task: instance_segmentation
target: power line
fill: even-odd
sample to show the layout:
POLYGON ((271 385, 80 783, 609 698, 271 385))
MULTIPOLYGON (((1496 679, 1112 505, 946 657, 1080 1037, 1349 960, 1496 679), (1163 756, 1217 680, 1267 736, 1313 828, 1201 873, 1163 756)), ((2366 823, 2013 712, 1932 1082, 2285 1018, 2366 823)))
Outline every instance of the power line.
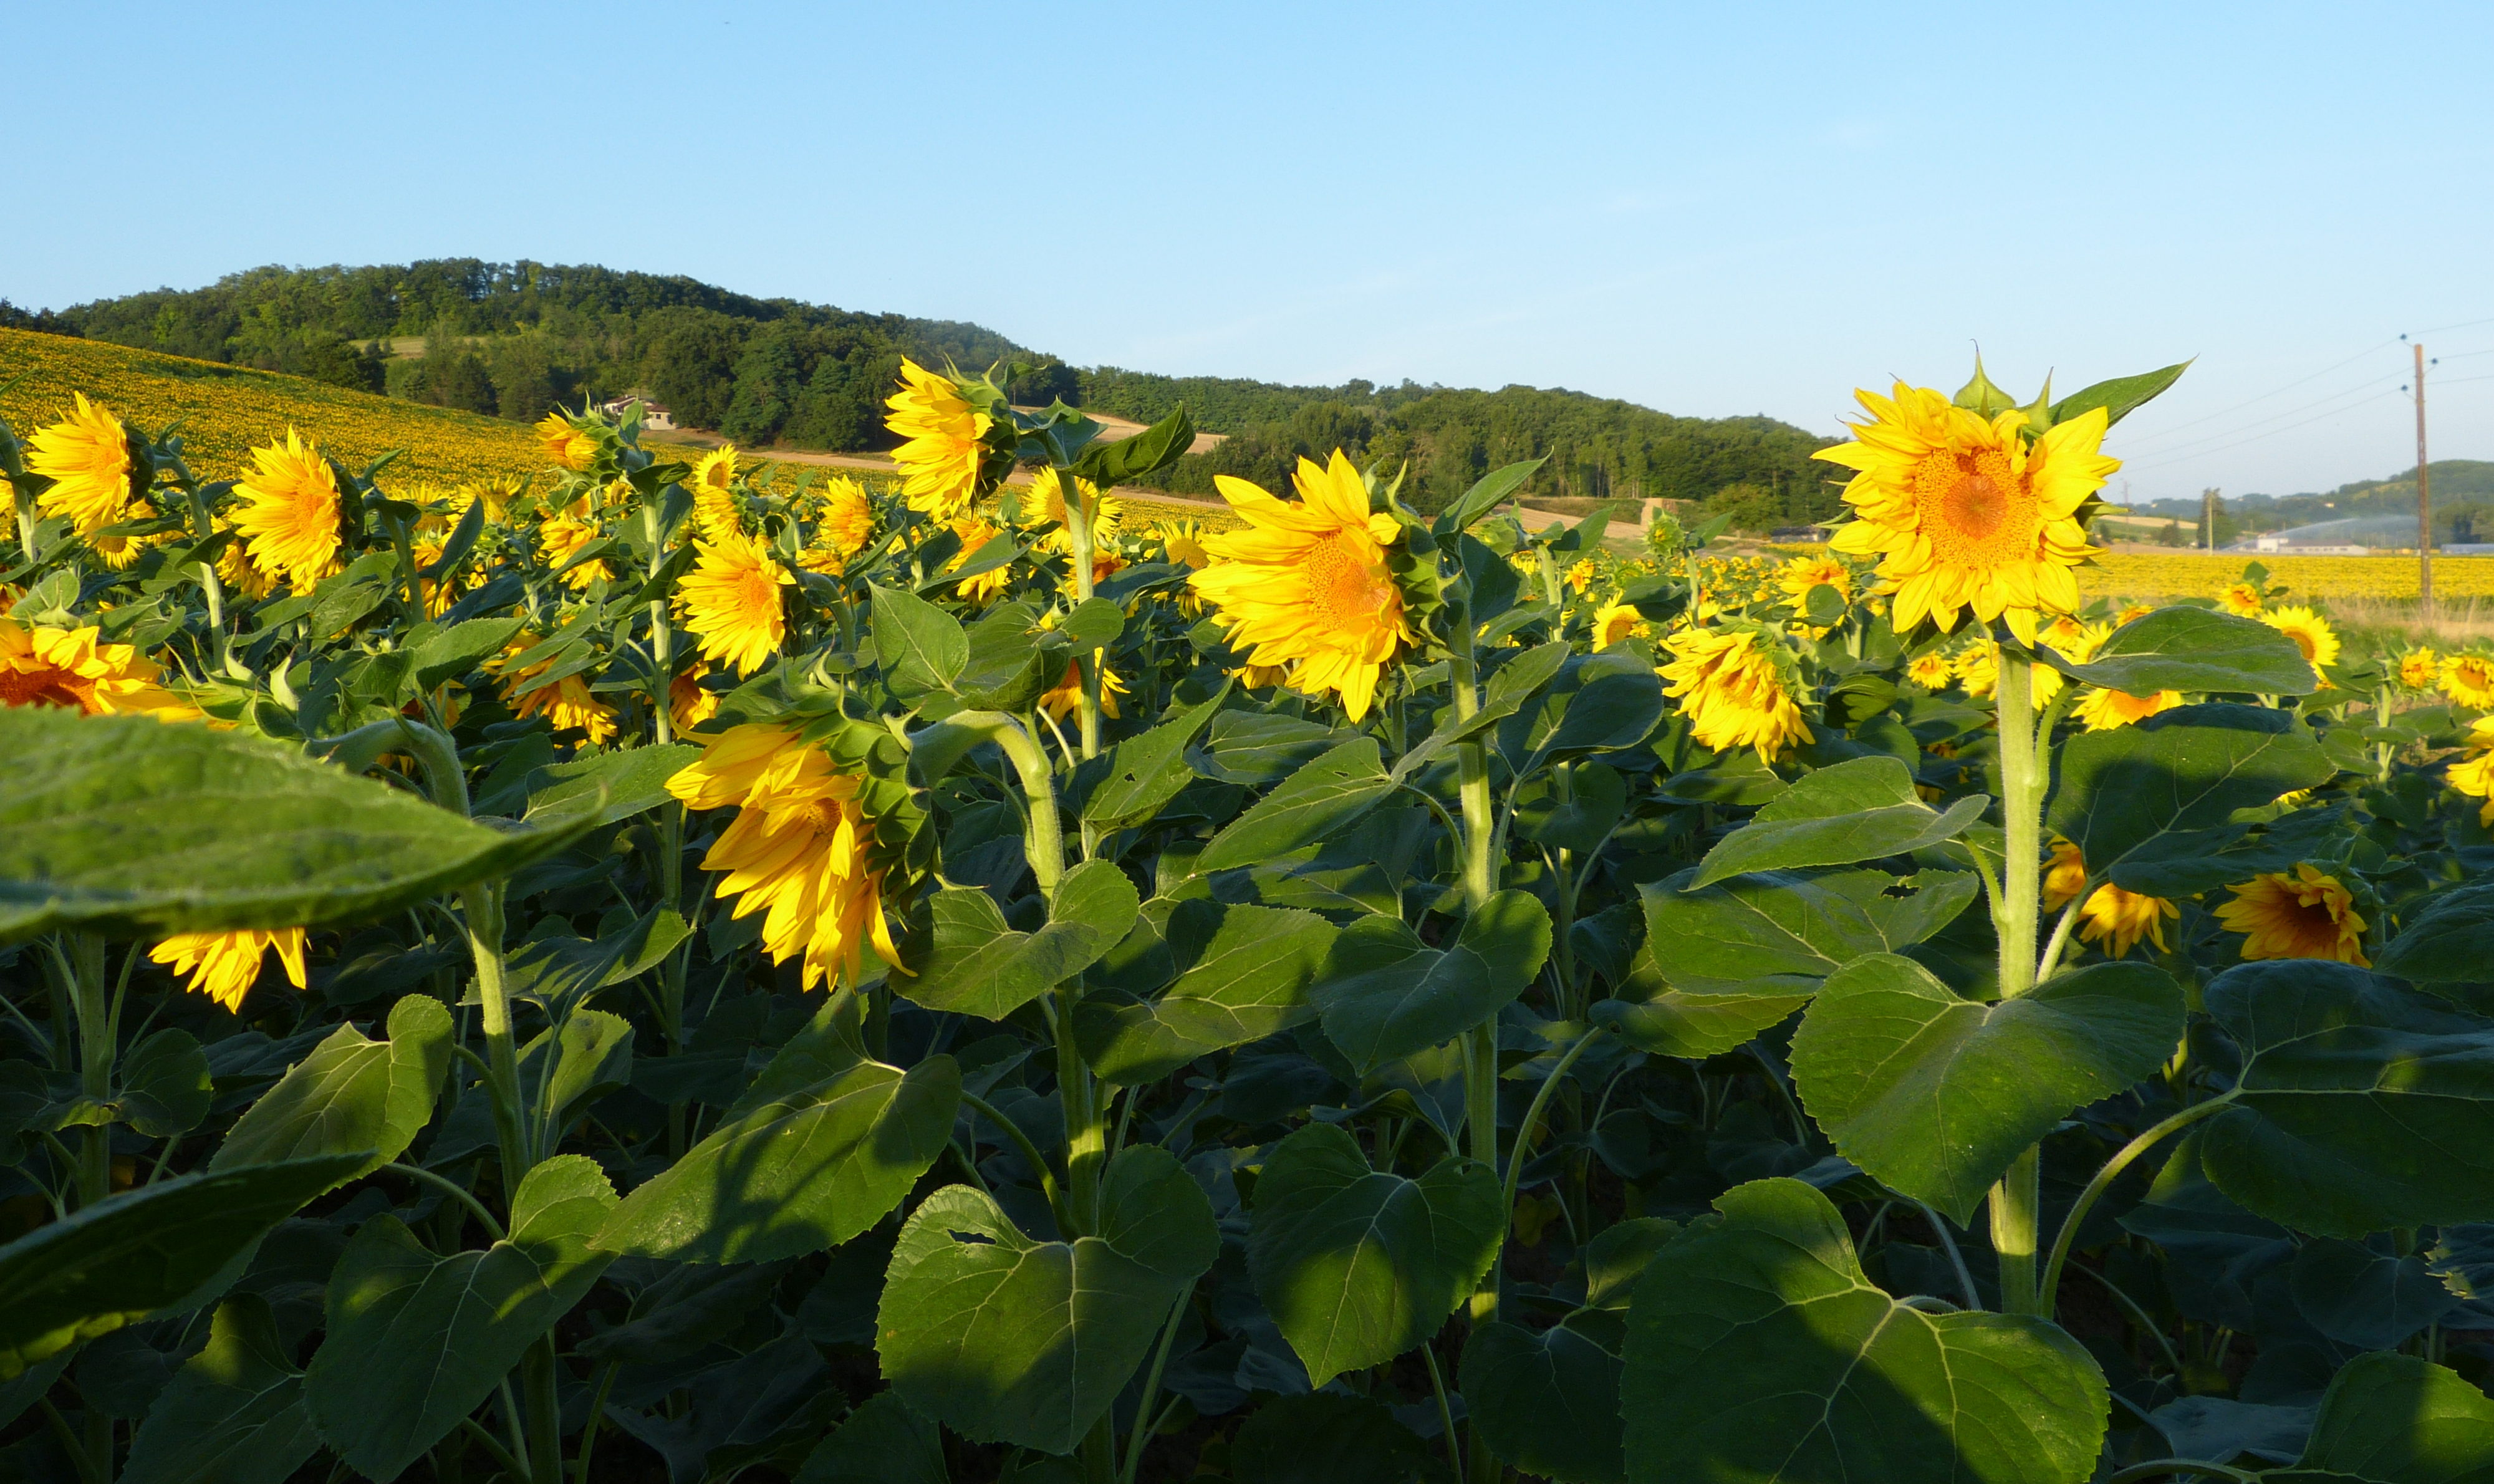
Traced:
POLYGON ((2184 451, 2214 440, 2232 438, 2249 429, 2293 418, 2334 402, 2374 390, 2385 378, 2375 378, 2367 381, 2275 414, 2169 447, 2147 450, 2150 456, 2160 458, 2197 456, 2184 451))
MULTIPOLYGON (((2141 472, 2191 461, 2229 449, 2263 440, 2295 430, 2291 428, 2277 428, 2234 441, 2147 464, 2126 464, 2124 468, 2141 472)), ((2341 413, 2371 405, 2373 401, 2387 397, 2407 400, 2404 392, 2386 388, 2371 397, 2337 409, 2341 413)))
POLYGON ((2369 347, 2343 360, 2304 377, 2233 406, 2143 437, 2140 442, 2153 441, 2188 428, 2219 418, 2296 388, 2358 361, 2382 348, 2398 344, 2397 339, 2393 338, 2369 347))

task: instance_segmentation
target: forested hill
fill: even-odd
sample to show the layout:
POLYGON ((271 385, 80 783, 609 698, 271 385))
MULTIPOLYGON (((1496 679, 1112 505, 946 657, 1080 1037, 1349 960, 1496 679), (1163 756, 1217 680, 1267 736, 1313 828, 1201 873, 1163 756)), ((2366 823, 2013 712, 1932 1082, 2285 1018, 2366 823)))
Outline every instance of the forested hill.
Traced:
POLYGON ((1363 461, 1409 468, 1415 503, 1434 508, 1491 467, 1542 455, 1551 461, 1534 488, 1541 494, 1702 500, 1754 527, 1828 515, 1836 504, 1830 470, 1808 456, 1830 440, 1766 416, 1698 420, 1574 392, 1512 386, 1494 392, 1416 385, 1313 387, 1070 366, 977 325, 748 296, 689 279, 595 267, 441 258, 405 265, 248 270, 198 290, 162 289, 31 315, 0 303, 0 322, 271 370, 519 420, 532 420, 554 406, 645 389, 686 426, 714 429, 747 445, 848 449, 890 447, 879 407, 902 355, 977 370, 1008 358, 1035 368, 1013 386, 1018 402, 1062 397, 1105 412, 1152 421, 1183 402, 1202 430, 1230 435, 1220 448, 1182 460, 1156 481, 1174 491, 1210 494, 1214 473, 1232 472, 1281 489, 1296 457, 1343 447, 1363 461))

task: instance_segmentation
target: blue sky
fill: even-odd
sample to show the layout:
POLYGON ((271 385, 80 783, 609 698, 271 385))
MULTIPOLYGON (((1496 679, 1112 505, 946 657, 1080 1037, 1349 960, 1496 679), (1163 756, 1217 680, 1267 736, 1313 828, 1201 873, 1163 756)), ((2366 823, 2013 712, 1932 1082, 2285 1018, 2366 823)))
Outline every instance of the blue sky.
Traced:
POLYGON ((1694 415, 1762 412, 1833 432, 1854 387, 1899 377, 1954 389, 1979 342, 1996 380, 2023 394, 2050 369, 2059 388, 2198 355, 2180 388, 2114 432, 2133 497, 2322 488, 2413 463, 2403 331, 2447 358, 2433 379, 2434 456, 2494 458, 2494 94, 2483 85, 2494 7, 2404 5, 1067 5, 126 6, 89 2, 13 15, 11 77, 0 92, 18 212, 0 216, 0 295, 39 307, 213 278, 249 265, 519 257, 687 274, 747 292, 981 322, 1076 362, 1332 384, 1344 379, 1569 386, 1694 415))

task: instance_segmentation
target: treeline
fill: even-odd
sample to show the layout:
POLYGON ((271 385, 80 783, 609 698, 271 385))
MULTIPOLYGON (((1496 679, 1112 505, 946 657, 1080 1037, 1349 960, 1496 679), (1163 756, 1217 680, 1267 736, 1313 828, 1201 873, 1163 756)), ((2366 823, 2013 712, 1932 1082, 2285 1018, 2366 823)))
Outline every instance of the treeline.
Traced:
POLYGON ((1271 413, 1225 429, 1210 412, 1197 414, 1200 426, 1231 434, 1220 446, 1180 460, 1153 481, 1173 493, 1211 495, 1216 474, 1232 474, 1282 491, 1298 457, 1322 459, 1335 446, 1385 470, 1408 469, 1406 495, 1419 510, 1441 509, 1489 469, 1528 458, 1549 459, 1532 489, 1540 495, 1623 500, 1655 497, 1704 501, 1711 512, 1730 513, 1742 529, 1760 530, 1825 519, 1840 506, 1834 469, 1810 457, 1833 440, 1765 416, 1710 419, 1677 417, 1629 403, 1562 390, 1510 386, 1494 392, 1415 385, 1377 389, 1357 380, 1340 388, 1312 390, 1197 379, 1165 379, 1113 370, 1082 377, 1083 405, 1141 420, 1157 417, 1201 387, 1213 391, 1209 406, 1271 413))
POLYGON ((550 408, 644 388, 686 425, 715 429, 743 441, 849 448, 887 446, 878 402, 896 379, 900 355, 984 367, 1020 348, 978 325, 857 313, 787 299, 757 299, 685 278, 574 266, 461 258, 351 268, 256 268, 197 290, 161 289, 28 317, 30 327, 313 378, 323 381, 521 420, 533 420, 550 408))
MULTIPOLYGON (((2392 476, 2348 482, 2330 491, 2277 496, 2258 492, 2222 498, 2221 538, 2235 530, 2250 535, 2336 521, 2364 520, 2377 523, 2398 517, 2413 519, 2418 502, 2416 470, 2412 468, 2392 476)), ((2460 543, 2494 542, 2494 461, 2440 460, 2428 464, 2437 542, 2460 543)), ((2169 517, 2197 525, 2201 500, 2184 496, 2142 502, 2131 507, 2139 514, 2169 517)))
POLYGON ((459 258, 364 267, 256 268, 197 290, 163 289, 34 314, 0 305, 0 321, 273 371, 528 422, 555 408, 644 389, 685 426, 715 430, 746 445, 874 450, 892 445, 881 417, 902 355, 979 371, 1008 358, 1033 367, 1010 387, 1016 402, 1041 406, 1054 398, 1148 423, 1184 404, 1201 429, 1229 435, 1219 448, 1181 460, 1155 480, 1171 492, 1211 496, 1217 472, 1285 490, 1294 461, 1343 448, 1361 461, 1408 470, 1407 495, 1421 509, 1438 509, 1490 468, 1547 455, 1536 493, 1628 500, 1647 495, 1706 501, 1749 530, 1822 519, 1838 508, 1831 469, 1808 457, 1830 440, 1770 418, 1691 419, 1573 392, 1512 386, 1495 392, 1355 380, 1327 388, 1068 366, 974 324, 851 312, 786 299, 758 299, 686 278, 575 266, 459 258))

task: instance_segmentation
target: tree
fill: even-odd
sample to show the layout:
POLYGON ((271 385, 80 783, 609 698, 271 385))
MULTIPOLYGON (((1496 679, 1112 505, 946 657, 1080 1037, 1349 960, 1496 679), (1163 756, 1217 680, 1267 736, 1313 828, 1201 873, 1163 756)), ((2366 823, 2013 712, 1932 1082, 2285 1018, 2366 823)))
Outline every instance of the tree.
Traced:
POLYGON ((645 381, 681 426, 717 428, 723 424, 734 393, 736 365, 742 343, 733 322, 713 315, 688 318, 653 347, 645 365, 645 381))

